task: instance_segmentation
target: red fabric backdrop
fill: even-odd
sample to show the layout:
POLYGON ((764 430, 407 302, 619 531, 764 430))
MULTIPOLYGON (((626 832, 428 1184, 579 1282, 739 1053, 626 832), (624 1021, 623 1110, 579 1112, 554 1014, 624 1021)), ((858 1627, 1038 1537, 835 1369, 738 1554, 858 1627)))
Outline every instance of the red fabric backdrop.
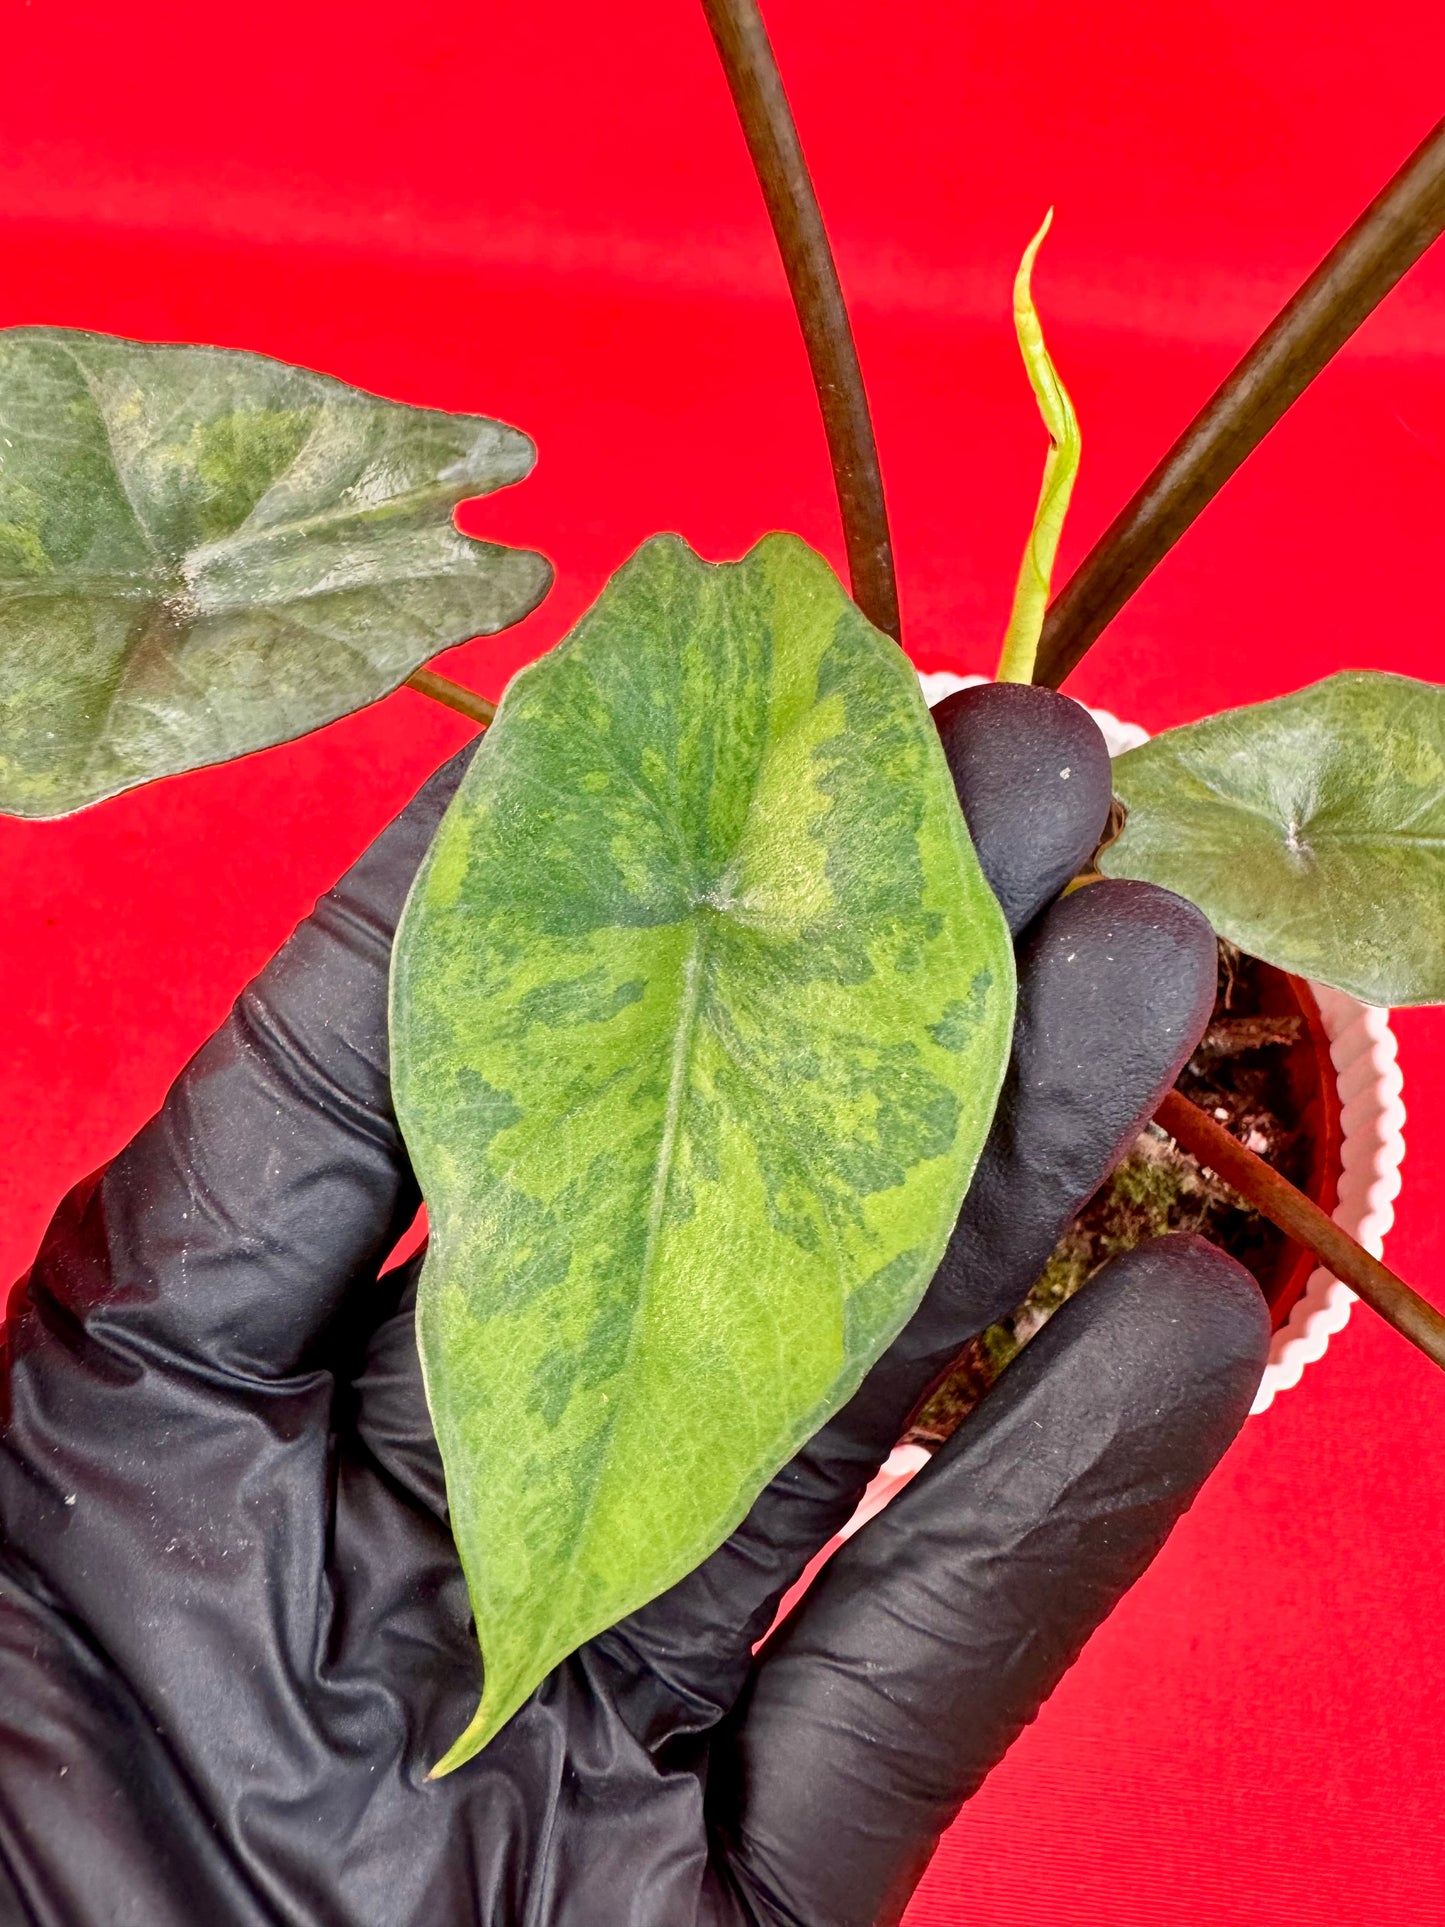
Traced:
MULTIPOLYGON (((469 527, 544 547, 559 566, 554 597, 518 632, 458 651, 446 668, 488 692, 559 634, 641 537, 671 527, 719 557, 782 524, 839 553, 822 437, 768 234, 698 9, 690 0, 634 0, 631 6, 258 1, 210 11, 179 0, 4 0, 0 156, 0 322, 42 321, 261 349, 415 402, 494 412, 529 429, 543 451, 535 479, 468 516, 469 527)), ((1075 560, 1240 349, 1441 112, 1445 19, 1436 0, 1149 1, 772 0, 768 10, 856 310, 897 534, 908 645, 923 667, 991 668, 1042 459, 1041 437, 1008 330, 1009 276, 1046 205, 1059 211, 1036 281, 1052 344, 1079 405, 1087 452, 1063 561, 1075 560)), ((914 1905, 912 1924, 1445 1923, 1440 1808, 1445 1381, 1363 1312, 1318 1367, 1248 1429, 1190 1518, 948 1839, 914 1905)), ((10 1121, 0 1180, 0 1270, 20 1271, 58 1194, 124 1141, 251 971, 463 731, 449 716, 404 691, 365 715, 237 767, 164 784, 63 825, 0 825, 0 1112, 10 1121)), ((1355 665, 1444 674, 1439 532, 1445 511, 1445 253, 1437 251, 1385 305, 1093 652, 1075 691, 1155 727, 1355 665)), ((1400 1018, 1410 1149, 1393 1258, 1442 1298, 1438 1157, 1445 1146, 1445 1016, 1400 1018)))

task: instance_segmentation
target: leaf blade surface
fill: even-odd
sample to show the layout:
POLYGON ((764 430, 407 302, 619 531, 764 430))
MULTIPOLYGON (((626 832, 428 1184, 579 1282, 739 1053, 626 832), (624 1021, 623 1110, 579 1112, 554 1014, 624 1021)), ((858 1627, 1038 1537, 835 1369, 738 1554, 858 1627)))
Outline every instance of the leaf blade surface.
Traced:
POLYGON ((672 537, 646 544, 568 641, 515 680, 419 875, 395 949, 392 1068, 399 1115, 427 1198, 433 1234, 419 1296, 418 1339, 485 1662, 478 1718, 441 1764, 449 1770, 483 1745, 560 1658, 686 1573, 735 1528, 759 1488, 854 1387, 927 1287, 984 1137, 1008 1051, 1013 967, 1005 927, 973 857, 938 740, 908 661, 850 605, 825 563, 792 538, 770 537, 739 564, 712 567, 672 537))
POLYGON ((530 441, 503 423, 407 407, 266 357, 212 348, 148 344, 63 329, 21 328, 0 332, 0 811, 31 818, 60 815, 150 780, 290 740, 382 697, 442 648, 516 622, 541 600, 552 574, 542 557, 465 538, 451 522, 456 503, 522 478, 534 461, 530 441))
POLYGON ((1398 1006, 1445 1001, 1445 689, 1381 671, 1337 674, 1289 696, 1227 712, 1164 733, 1114 761, 1115 788, 1129 811, 1125 829, 1099 860, 1107 875, 1152 880, 1194 901, 1228 940, 1286 970, 1333 985, 1369 1003, 1398 1006))

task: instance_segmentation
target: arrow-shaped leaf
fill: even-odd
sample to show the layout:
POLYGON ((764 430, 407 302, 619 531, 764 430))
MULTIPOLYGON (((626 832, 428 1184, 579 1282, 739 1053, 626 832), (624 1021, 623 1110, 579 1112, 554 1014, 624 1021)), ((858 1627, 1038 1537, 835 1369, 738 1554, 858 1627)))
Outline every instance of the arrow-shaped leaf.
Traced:
POLYGON ((146 781, 289 740, 382 697, 439 650, 519 621, 544 595, 552 574, 543 557, 468 540, 452 524, 456 504, 525 476, 535 453, 521 433, 489 419, 406 407, 265 357, 201 347, 149 345, 62 329, 24 328, 0 333, 0 811, 36 818, 62 814, 146 781))
POLYGON ((737 565, 707 566, 675 537, 653 540, 621 571, 569 640, 515 680, 418 877, 396 945, 393 986, 393 1075, 398 1111, 430 1209, 431 1242, 420 1291, 419 1338, 452 1512, 484 1654, 485 1692, 476 1720, 441 1763, 449 1771, 486 1742, 563 1656, 689 1571, 734 1528, 761 1486, 850 1392, 920 1299, 952 1226, 995 1102, 1010 1039, 1013 964, 1006 929, 970 846, 938 739, 908 660, 852 607, 825 563, 794 538, 770 536, 737 565))
POLYGON ((1220 933, 1253 955, 1379 1005, 1445 1002, 1445 689, 1392 674, 1348 671, 1289 696, 1226 712, 1162 734, 1114 761, 1115 787, 1128 809, 1127 827, 1100 859, 1112 876, 1143 878, 1174 890, 1202 907, 1220 933))

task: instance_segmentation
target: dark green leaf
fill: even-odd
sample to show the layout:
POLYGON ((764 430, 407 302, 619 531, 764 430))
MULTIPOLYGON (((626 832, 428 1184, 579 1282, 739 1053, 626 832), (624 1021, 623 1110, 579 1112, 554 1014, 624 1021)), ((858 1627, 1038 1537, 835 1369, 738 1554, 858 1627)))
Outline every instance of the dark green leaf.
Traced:
POLYGON ((994 1105, 1010 1039, 1013 961, 1004 925, 969 844, 940 745, 907 659, 848 602, 827 565, 793 537, 771 536, 736 565, 707 566, 677 538, 654 539, 622 570, 570 639, 516 679, 434 843, 397 938, 393 990, 393 1071, 398 1110, 429 1206, 431 1237, 418 1314, 426 1380, 486 1665, 483 1705, 443 1769, 475 1753, 563 1656, 689 1571, 735 1527, 762 1484, 849 1393, 919 1300, 952 1226, 994 1105))
POLYGON ((1380 1005, 1445 1002, 1445 689, 1399 676, 1349 671, 1287 697, 1234 710, 1164 733, 1115 761, 1115 786, 1129 813, 1126 829, 1101 860, 1108 875, 1149 879, 1195 901, 1223 935, 1252 955, 1380 1005))
POLYGON ((456 503, 522 478, 535 452, 521 433, 488 419, 409 408, 265 357, 201 347, 148 345, 63 329, 23 328, 0 333, 0 811, 34 818, 62 814, 156 777, 229 759, 297 736, 385 696, 430 656, 473 635, 494 632, 522 618, 545 594, 552 572, 542 557, 469 540, 452 525, 456 503))

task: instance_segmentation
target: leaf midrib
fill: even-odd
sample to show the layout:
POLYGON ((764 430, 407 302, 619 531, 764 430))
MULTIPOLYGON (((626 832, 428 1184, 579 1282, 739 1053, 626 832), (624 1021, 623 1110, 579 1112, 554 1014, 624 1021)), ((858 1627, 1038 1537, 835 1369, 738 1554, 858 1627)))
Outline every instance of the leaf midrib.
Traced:
POLYGON ((647 1233, 640 1272, 639 1313, 645 1308, 665 1216, 675 1160, 677 1139, 697 1029, 697 1021, 714 917, 705 910, 693 910, 693 940, 684 968, 684 993, 674 1041, 657 1167, 649 1209, 647 1233))
MULTIPOLYGON (((426 483, 377 504, 340 503, 330 508, 252 528, 248 527, 261 503, 289 476, 307 447, 305 443, 289 465, 274 478, 244 521, 228 534, 185 550, 184 563, 189 573, 197 573, 201 565, 284 538, 301 537, 354 522, 377 523, 402 519, 440 506, 453 508, 471 496, 439 483, 426 483)), ((480 547, 497 546, 463 534, 452 525, 459 538, 480 547)), ((495 483, 489 488, 479 488, 474 494, 495 492, 495 483)))
MULTIPOLYGON (((646 1314, 657 1264, 676 1159, 677 1144, 699 1023, 699 1015, 718 913, 698 904, 692 914, 693 938, 683 969, 684 992, 675 1030, 656 1171, 649 1206, 646 1236, 624 1357, 617 1374, 625 1382, 630 1382, 639 1344, 647 1325, 646 1314)), ((606 1481, 611 1466, 607 1450, 597 1450, 594 1461, 593 1493, 606 1481)), ((606 1431, 614 1431, 622 1413, 620 1404, 610 1412, 606 1431)), ((579 1556, 591 1533, 584 1533, 576 1548, 579 1556)))
POLYGON ((89 573, 67 571, 27 577, 0 577, 0 599, 67 599, 80 594, 101 596, 116 600, 165 599, 171 595, 185 593, 187 585, 182 575, 172 570, 159 568, 151 572, 141 570, 89 573))
POLYGON ((1317 833, 1312 840, 1318 846, 1373 844, 1391 845, 1396 844, 1445 848, 1445 834, 1420 833, 1397 827, 1374 830, 1346 831, 1339 832, 1327 830, 1317 833))
MULTIPOLYGON (((1301 815, 1299 826, 1312 850, 1331 845, 1368 844, 1397 844, 1445 848, 1445 834, 1417 833, 1402 825, 1379 829, 1343 830, 1320 826, 1323 818, 1301 815)), ((1288 826, 1277 809, 1256 803, 1191 765, 1183 765, 1188 774, 1215 799, 1226 813, 1235 812, 1248 816, 1269 827, 1271 848, 1283 840, 1288 826)), ((1416 818, 1441 800, 1438 792, 1424 798, 1413 814, 1416 818)), ((1161 828, 1165 819, 1161 816, 1158 821, 1161 828)))
MULTIPOLYGON (((283 468, 273 475, 243 521, 223 538, 189 547, 178 561, 188 584, 196 571, 197 558, 209 558, 281 537, 304 536, 330 526, 360 519, 377 520, 424 511, 438 504, 456 506, 470 494, 448 486, 440 476, 374 506, 343 500, 325 510, 248 530, 259 507, 296 469, 299 462, 313 444, 321 426, 338 405, 321 398, 307 402, 315 414, 302 443, 283 468)), ((104 434, 112 470, 138 530, 152 554, 162 558, 164 551, 131 491, 115 440, 111 418, 91 372, 73 345, 63 346, 85 389, 104 434)), ((467 478, 480 484, 470 495, 494 493, 499 485, 491 476, 467 478)), ((363 411, 369 415, 378 412, 375 405, 363 411)))

